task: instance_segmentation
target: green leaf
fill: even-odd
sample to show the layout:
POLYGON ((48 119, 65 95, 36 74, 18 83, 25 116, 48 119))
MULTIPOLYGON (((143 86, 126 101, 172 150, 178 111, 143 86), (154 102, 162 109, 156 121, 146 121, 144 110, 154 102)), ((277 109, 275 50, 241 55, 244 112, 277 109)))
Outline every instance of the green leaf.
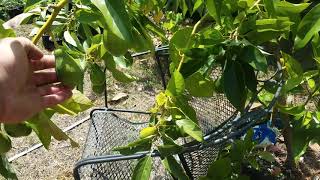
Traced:
POLYGON ((178 96, 182 94, 184 92, 185 88, 185 84, 183 76, 177 71, 175 71, 172 76, 168 83, 167 90, 166 88, 166 93, 170 95, 171 96, 178 96))
POLYGON ((274 17, 275 15, 275 11, 274 0, 264 0, 265 9, 267 10, 269 17, 274 17))
POLYGON ((180 51, 185 48, 186 48, 186 43, 189 39, 191 35, 192 31, 192 29, 191 27, 187 27, 179 30, 175 32, 170 40, 169 47, 170 60, 177 66, 179 63, 181 59, 181 56, 179 52, 180 51))
POLYGON ((257 80, 253 67, 248 64, 244 63, 246 64, 242 64, 243 69, 245 74, 245 82, 247 87, 251 92, 255 92, 257 91, 257 87, 258 83, 257 80))
POLYGON ((56 139, 60 141, 69 139, 73 147, 78 147, 78 144, 74 141, 68 136, 49 119, 53 116, 54 112, 55 113, 53 110, 47 109, 46 110, 39 113, 27 121, 30 126, 35 132, 46 149, 48 149, 51 142, 51 138, 52 136, 56 139))
POLYGON ((27 12, 34 8, 36 5, 40 4, 42 0, 26 0, 26 4, 24 10, 24 12, 27 12))
POLYGON ((206 3, 207 8, 210 15, 215 19, 218 24, 221 24, 221 16, 220 18, 221 14, 222 2, 221 0, 207 0, 206 3))
POLYGON ((278 105, 278 110, 279 108, 280 112, 287 114, 293 115, 297 115, 303 113, 305 110, 305 106, 303 105, 289 107, 285 107, 278 105))
POLYGON ((128 144, 127 146, 123 146, 114 148, 113 151, 119 151, 120 154, 124 155, 128 155, 133 154, 137 152, 144 151, 149 151, 151 148, 152 138, 153 140, 154 136, 149 136, 147 137, 142 139, 138 139, 138 140, 128 144))
POLYGON ((90 77, 92 88, 92 89, 95 93, 100 94, 104 92, 106 85, 106 76, 104 72, 100 67, 100 66, 95 63, 90 66, 90 77))
POLYGON ((63 84, 71 87, 75 87, 83 82, 84 75, 84 71, 81 65, 80 59, 75 59, 62 49, 56 49, 54 53, 56 61, 56 70, 58 78, 63 84))
POLYGON ((239 58, 245 62, 249 63, 254 69, 264 72, 268 72, 267 71, 268 66, 266 58, 259 49, 254 46, 247 46, 243 48, 243 51, 240 57, 239 58))
POLYGON ((162 163, 166 169, 171 175, 177 179, 182 180, 189 180, 189 178, 186 174, 184 170, 181 166, 173 156, 168 156, 162 160, 162 163))
POLYGON ((89 24, 96 21, 100 19, 100 14, 89 9, 81 9, 77 10, 75 14, 76 18, 80 23, 89 24))
POLYGON ((258 156, 262 159, 267 161, 271 163, 275 162, 276 161, 275 158, 272 153, 265 151, 260 151, 262 152, 258 152, 258 156))
POLYGON ((16 175, 9 162, 8 161, 7 157, 3 154, 1 154, 0 171, 0 173, 4 178, 9 179, 16 180, 18 179, 16 175))
POLYGON ((14 37, 16 36, 14 30, 12 29, 8 29, 4 28, 3 23, 5 22, 0 19, 0 39, 1 39, 9 37, 14 37))
POLYGON ((157 147, 160 153, 163 157, 168 157, 166 156, 177 154, 181 152, 184 148, 175 143, 173 139, 166 134, 165 133, 161 133, 161 135, 163 142, 164 145, 162 145, 157 147))
POLYGON ((131 67, 133 63, 133 59, 131 55, 129 54, 131 53, 127 53, 123 56, 118 57, 114 57, 114 60, 117 65, 122 68, 126 68, 131 67))
POLYGON ((298 77, 302 77, 303 75, 303 70, 300 63, 291 56, 283 52, 282 53, 282 57, 283 57, 286 69, 286 70, 288 73, 290 77, 294 78, 298 77))
POLYGON ((176 120, 176 123, 179 128, 186 133, 192 137, 196 140, 200 142, 204 141, 203 140, 202 132, 200 128, 196 123, 189 119, 184 119, 180 120, 176 120))
POLYGON ((62 114, 75 115, 88 109, 92 107, 93 105, 90 99, 89 99, 84 95, 80 92, 76 90, 73 90, 73 96, 64 102, 59 105, 60 106, 51 107, 51 109, 55 110, 57 113, 62 114))
POLYGON ((301 13, 303 11, 308 7, 310 3, 303 3, 295 4, 285 1, 274 1, 275 9, 277 13, 278 14, 284 16, 296 15, 301 13))
POLYGON ((75 47, 76 47, 83 52, 84 52, 84 50, 81 44, 81 43, 75 33, 67 31, 65 31, 64 34, 64 38, 66 41, 68 43, 75 47))
POLYGON ((139 16, 141 24, 148 30, 159 37, 163 40, 167 39, 166 38, 166 32, 162 29, 161 28, 161 27, 153 23, 149 18, 144 15, 143 16, 139 16))
POLYGON ((109 31, 120 39, 125 41, 128 43, 132 43, 131 25, 130 20, 130 19, 125 8, 125 4, 123 0, 91 0, 92 3, 100 10, 104 17, 106 21, 108 28, 109 31))
POLYGON ((237 110, 242 111, 244 108, 247 97, 247 93, 245 87, 245 80, 244 73, 239 63, 234 61, 229 61, 231 62, 228 62, 227 66, 223 74, 223 77, 224 91, 228 99, 231 103, 237 110))
POLYGON ((185 82, 186 86, 186 88, 191 95, 197 97, 210 97, 213 95, 214 89, 214 85, 212 79, 205 78, 200 72, 197 72, 187 78, 185 82))
POLYGON ((203 6, 204 1, 203 3, 203 0, 196 0, 194 4, 194 5, 193 9, 192 14, 199 9, 202 4, 203 6))
POLYGON ((222 158, 213 162, 210 166, 208 170, 208 174, 207 175, 208 179, 213 180, 217 180, 228 179, 231 175, 232 171, 231 162, 230 158, 222 158))
POLYGON ((12 147, 12 143, 10 138, 6 133, 1 131, 0 134, 0 154, 4 154, 8 152, 12 147))
POLYGON ((318 4, 309 11, 303 18, 300 23, 298 27, 297 34, 295 40, 294 48, 296 49, 300 49, 306 46, 306 45, 316 33, 318 33, 320 29, 320 4, 318 4))
POLYGON ((147 155, 147 156, 139 160, 138 164, 136 165, 132 175, 132 180, 149 180, 150 178, 151 171, 152 167, 152 159, 150 155, 147 155))
POLYGON ((100 10, 103 15, 107 25, 106 26, 107 31, 104 32, 104 45, 109 51, 112 55, 116 56, 120 56, 126 53, 128 48, 132 45, 133 42, 130 19, 125 8, 125 4, 123 0, 91 0, 92 3, 100 10))
POLYGON ((289 18, 285 17, 280 17, 276 19, 262 19, 256 20, 257 31, 260 32, 264 32, 271 31, 275 32, 280 31, 288 31, 290 30, 290 26, 294 24, 295 23, 291 22, 289 18))

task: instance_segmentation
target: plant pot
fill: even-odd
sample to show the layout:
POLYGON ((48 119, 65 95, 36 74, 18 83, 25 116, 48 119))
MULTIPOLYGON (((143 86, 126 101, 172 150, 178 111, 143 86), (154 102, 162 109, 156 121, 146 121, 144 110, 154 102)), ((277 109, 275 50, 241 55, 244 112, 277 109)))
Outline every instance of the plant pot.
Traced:
POLYGON ((23 13, 24 9, 23 7, 16 7, 7 11, 8 14, 10 19, 22 13, 23 13))
MULTIPOLYGON (((49 51, 54 51, 55 49, 54 41, 51 40, 49 35, 43 35, 42 38, 42 42, 45 49, 49 51)), ((60 45, 62 45, 62 41, 61 39, 57 39, 57 43, 60 45)))

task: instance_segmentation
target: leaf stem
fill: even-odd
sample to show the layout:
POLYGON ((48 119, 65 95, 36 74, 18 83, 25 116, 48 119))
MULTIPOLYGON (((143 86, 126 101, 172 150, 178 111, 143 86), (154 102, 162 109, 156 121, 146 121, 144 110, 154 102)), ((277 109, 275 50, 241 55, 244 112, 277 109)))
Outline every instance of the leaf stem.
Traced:
MULTIPOLYGON (((190 45, 192 36, 196 33, 199 27, 208 16, 210 14, 206 13, 194 26, 190 36, 187 42, 186 47, 187 49, 190 45)), ((183 54, 181 60, 177 69, 177 71, 180 71, 185 60, 185 54, 183 54)))
POLYGON ((45 23, 39 30, 35 37, 34 37, 32 41, 34 43, 32 44, 37 44, 43 34, 49 29, 52 24, 54 20, 57 16, 62 8, 68 3, 68 0, 61 0, 55 7, 54 5, 54 10, 51 15, 45 23))

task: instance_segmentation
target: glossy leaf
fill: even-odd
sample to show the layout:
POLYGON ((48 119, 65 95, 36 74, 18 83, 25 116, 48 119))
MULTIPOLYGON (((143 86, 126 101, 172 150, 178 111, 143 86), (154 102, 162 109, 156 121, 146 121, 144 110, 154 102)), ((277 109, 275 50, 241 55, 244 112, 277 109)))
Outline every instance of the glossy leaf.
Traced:
POLYGON ((3 22, 4 23, 0 18, 0 39, 2 39, 8 37, 14 37, 16 36, 14 30, 12 29, 8 29, 3 26, 3 22))
POLYGON ((200 74, 202 73, 197 72, 187 78, 185 82, 186 86, 186 88, 191 95, 197 97, 210 97, 213 95, 214 89, 214 85, 212 80, 208 78, 202 77, 204 76, 200 74))
POLYGON ((208 174, 207 175, 208 179, 213 180, 218 180, 225 179, 229 177, 230 177, 232 171, 231 164, 231 160, 228 158, 222 158, 217 160, 212 164, 211 164, 208 170, 208 174))
POLYGON ((282 56, 284 60, 285 66, 289 76, 293 78, 297 77, 301 77, 303 74, 303 70, 301 64, 291 56, 287 54, 282 52, 282 56))
POLYGON ((175 71, 168 83, 167 89, 166 92, 167 93, 172 96, 178 96, 182 94, 184 92, 185 88, 185 84, 183 76, 179 73, 181 72, 175 71))
POLYGON ((261 151, 263 152, 259 152, 258 154, 260 158, 269 162, 272 163, 276 161, 274 156, 272 155, 274 154, 270 154, 272 153, 265 151, 261 151))
POLYGON ((215 19, 218 24, 221 24, 221 17, 220 17, 221 15, 222 1, 218 0, 209 0, 205 2, 207 3, 206 4, 208 11, 213 18, 215 19))
POLYGON ((175 32, 170 41, 169 45, 170 49, 169 50, 170 54, 170 58, 172 62, 174 62, 177 67, 181 59, 181 56, 179 52, 180 51, 185 48, 186 48, 186 43, 190 37, 191 36, 192 28, 188 27, 186 28, 181 29, 176 32, 175 32))
POLYGON ((29 120, 28 119, 28 123, 30 126, 35 132, 46 149, 48 149, 51 142, 51 137, 53 137, 58 140, 60 141, 65 140, 70 140, 72 146, 74 147, 78 147, 78 144, 67 135, 50 120, 54 113, 54 111, 48 109, 44 111, 39 113, 33 117, 29 120))
POLYGON ((131 180, 149 180, 150 178, 151 171, 152 165, 152 159, 150 155, 148 155, 138 161, 138 163, 135 168, 133 172, 131 180))
POLYGON ((243 49, 243 53, 239 58, 244 61, 248 63, 255 69, 263 72, 267 72, 267 68, 268 66, 266 58, 259 49, 253 46, 247 46, 243 49))
POLYGON ((9 163, 7 158, 6 155, 2 154, 1 153, 0 166, 0 173, 4 178, 9 179, 16 180, 18 179, 12 167, 11 168, 11 164, 9 163))
POLYGON ((285 16, 295 15, 299 14, 309 6, 309 3, 303 3, 295 4, 285 1, 274 1, 275 9, 278 15, 279 14, 285 16))
POLYGON ((275 11, 274 0, 265 0, 263 1, 265 5, 265 9, 267 10, 269 17, 274 17, 275 15, 275 11))
POLYGON ((133 154, 137 152, 144 151, 149 151, 151 147, 151 141, 153 137, 154 136, 148 136, 148 137, 141 139, 139 139, 131 143, 130 143, 126 146, 117 147, 112 150, 114 151, 118 151, 121 153, 119 154, 128 155, 133 154))
POLYGON ((88 24, 98 20, 100 19, 99 13, 92 11, 94 10, 86 9, 80 9, 76 11, 75 15, 77 19, 78 20, 82 23, 88 24))
POLYGON ((26 4, 24 10, 26 12, 32 9, 37 5, 41 3, 42 0, 26 0, 26 4))
POLYGON ((162 163, 166 169, 167 170, 168 170, 170 174, 177 179, 182 180, 189 180, 189 178, 186 174, 184 170, 181 166, 173 156, 166 156, 162 161, 162 163))
POLYGON ((89 99, 79 91, 75 90, 73 90, 73 95, 71 98, 60 104, 60 107, 57 106, 50 108, 56 111, 57 113, 64 114, 75 115, 88 109, 92 107, 93 105, 93 104, 90 99, 89 99))
POLYGON ((176 123, 180 129, 181 129, 186 133, 195 139, 200 142, 204 141, 203 140, 202 132, 200 128, 196 123, 189 119, 184 119, 180 120, 176 120, 176 123))
POLYGON ((297 34, 295 39, 295 43, 294 45, 295 49, 300 49, 306 46, 307 43, 311 40, 314 35, 320 31, 320 4, 318 4, 309 11, 303 18, 298 27, 297 34))
POLYGON ((129 44, 132 43, 132 39, 131 28, 130 20, 125 8, 125 4, 123 0, 91 0, 92 3, 100 10, 104 17, 106 21, 108 27, 109 33, 114 35, 118 38, 129 44))
POLYGON ((56 70, 58 78, 62 83, 68 86, 73 87, 74 87, 82 83, 84 75, 84 73, 81 64, 80 59, 75 59, 66 52, 61 49, 57 49, 54 54, 55 55, 56 63, 56 70))
POLYGON ((163 157, 166 157, 170 155, 174 155, 180 153, 184 148, 175 143, 173 139, 166 134, 165 133, 161 133, 161 137, 163 142, 163 145, 157 147, 160 153, 163 157))
POLYGON ((247 96, 247 93, 245 87, 245 80, 244 73, 239 63, 238 62, 230 61, 225 70, 223 74, 224 86, 224 91, 228 99, 231 103, 237 110, 242 111, 244 108, 247 96))

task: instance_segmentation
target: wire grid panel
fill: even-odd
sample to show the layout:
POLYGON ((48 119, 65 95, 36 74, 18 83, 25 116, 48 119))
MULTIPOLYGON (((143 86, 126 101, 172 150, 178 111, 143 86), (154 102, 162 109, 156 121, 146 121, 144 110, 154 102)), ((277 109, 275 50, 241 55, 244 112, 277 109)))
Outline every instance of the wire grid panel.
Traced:
MULTIPOLYGON (((103 155, 117 155, 118 153, 111 150, 115 147, 127 145, 128 143, 132 142, 138 138, 140 129, 146 126, 148 121, 149 116, 145 114, 122 112, 113 112, 96 110, 92 114, 92 121, 87 138, 86 145, 83 154, 82 159, 90 157, 97 157, 103 155), (129 122, 127 117, 131 117, 129 122)), ((126 180, 131 178, 134 168, 138 160, 134 160, 116 161, 104 163, 95 163, 83 166, 79 170, 81 179, 107 179, 126 180)), ((152 179, 170 179, 170 176, 165 171, 159 158, 153 158, 153 164, 152 179)))
MULTIPOLYGON (((224 94, 216 94, 210 98, 194 98, 189 102, 194 108, 197 114, 197 118, 204 135, 210 133, 215 130, 215 128, 229 119, 232 118, 236 111, 235 109, 227 99, 224 94)), ((226 142, 213 147, 209 147, 204 149, 195 151, 190 153, 186 153, 182 154, 187 164, 188 170, 194 179, 198 179, 202 176, 206 175, 209 167, 212 163, 217 157, 220 150, 226 146, 226 142)), ((221 134, 222 136, 226 134, 221 134)))

